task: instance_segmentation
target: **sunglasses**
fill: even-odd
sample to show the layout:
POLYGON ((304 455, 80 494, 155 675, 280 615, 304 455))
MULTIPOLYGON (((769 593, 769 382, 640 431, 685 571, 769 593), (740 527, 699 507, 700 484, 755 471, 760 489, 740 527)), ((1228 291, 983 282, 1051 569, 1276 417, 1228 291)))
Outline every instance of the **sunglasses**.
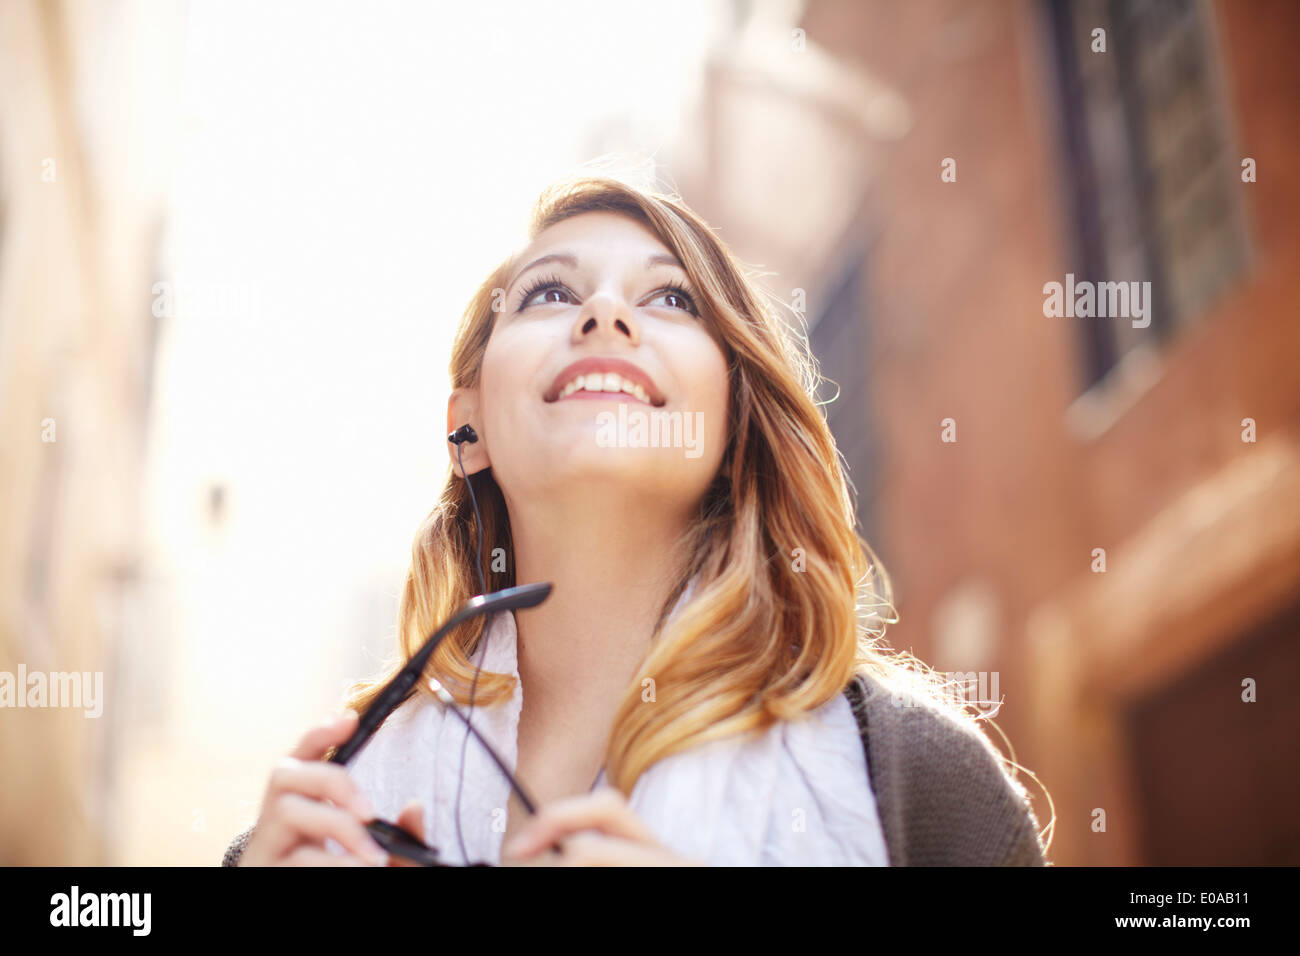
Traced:
MULTIPOLYGON (((553 584, 546 582, 517 586, 473 597, 440 626, 396 676, 392 678, 360 716, 357 730, 327 760, 344 766, 358 753, 395 709, 411 696, 433 653, 446 635, 465 622, 479 616, 534 607, 545 601, 550 594, 553 584)), ((425 867, 448 867, 461 865, 442 862, 437 849, 427 845, 406 830, 388 821, 375 819, 365 823, 367 831, 389 853, 425 867)), ((440 702, 458 717, 486 750, 506 778, 529 814, 536 814, 536 805, 495 750, 456 705, 452 696, 436 679, 429 678, 428 685, 440 702)), ((487 863, 468 863, 467 866, 491 866, 487 863)))

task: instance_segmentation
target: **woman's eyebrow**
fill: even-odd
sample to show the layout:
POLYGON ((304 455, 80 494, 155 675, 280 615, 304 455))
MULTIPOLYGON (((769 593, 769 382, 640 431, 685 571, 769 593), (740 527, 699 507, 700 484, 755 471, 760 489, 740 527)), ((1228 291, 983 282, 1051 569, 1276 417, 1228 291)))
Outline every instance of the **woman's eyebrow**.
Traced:
MULTIPOLYGON (((521 276, 530 270, 538 266, 554 262, 560 263, 575 269, 579 267, 577 256, 567 253, 554 253, 540 257, 518 271, 508 284, 507 289, 513 288, 521 276)), ((648 257, 645 264, 646 269, 658 265, 671 266, 685 271, 679 260, 673 255, 665 253, 656 253, 648 257)))
POLYGON ((674 255, 663 253, 658 253, 650 256, 646 261, 646 268, 656 265, 665 265, 674 267, 685 270, 681 263, 674 255))
POLYGON ((564 253, 554 253, 540 257, 518 271, 508 284, 507 289, 513 287, 520 277, 528 271, 538 266, 553 262, 564 264, 574 269, 578 268, 578 261, 575 255, 564 253))

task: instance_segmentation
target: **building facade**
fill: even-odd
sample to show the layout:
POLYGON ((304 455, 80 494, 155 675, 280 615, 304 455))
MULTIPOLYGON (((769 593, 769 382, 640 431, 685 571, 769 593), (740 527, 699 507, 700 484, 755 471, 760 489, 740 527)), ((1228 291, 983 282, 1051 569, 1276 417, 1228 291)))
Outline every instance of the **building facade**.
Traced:
POLYGON ((811 0, 791 23, 765 24, 718 54, 699 119, 700 161, 683 158, 682 190, 746 259, 764 259, 785 302, 804 296, 810 343, 840 396, 826 408, 857 489, 860 525, 893 577, 900 618, 888 638, 940 671, 980 677, 981 694, 1002 700, 995 739, 1048 788, 1036 807, 1043 823, 1055 816, 1050 857, 1061 864, 1236 864, 1300 862, 1300 826, 1286 809, 1300 803, 1300 708, 1290 679, 1300 671, 1300 334, 1288 280, 1300 262, 1300 188, 1288 170, 1300 138, 1289 95, 1300 83, 1291 40, 1300 33, 1300 9, 1281 3, 840 2, 811 0))

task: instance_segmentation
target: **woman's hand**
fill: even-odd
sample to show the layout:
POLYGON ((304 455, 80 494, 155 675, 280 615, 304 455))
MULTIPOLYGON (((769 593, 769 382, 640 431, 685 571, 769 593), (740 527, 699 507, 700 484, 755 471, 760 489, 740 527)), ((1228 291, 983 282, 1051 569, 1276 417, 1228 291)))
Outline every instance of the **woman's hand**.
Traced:
POLYGON ((386 865, 390 857, 367 832, 363 824, 374 817, 374 810, 343 766, 322 760, 329 747, 345 742, 357 728, 357 714, 351 711, 306 733, 289 756, 282 759, 271 774, 258 822, 239 861, 240 866, 278 865, 333 866, 386 865), (330 837, 347 851, 342 854, 331 852, 325 844, 330 837))
POLYGON ((605 786, 592 793, 558 801, 542 808, 503 848, 503 864, 578 866, 698 866, 703 864, 680 857, 659 843, 630 808, 621 792, 614 788, 605 786), (550 848, 558 842, 564 852, 557 854, 550 848))

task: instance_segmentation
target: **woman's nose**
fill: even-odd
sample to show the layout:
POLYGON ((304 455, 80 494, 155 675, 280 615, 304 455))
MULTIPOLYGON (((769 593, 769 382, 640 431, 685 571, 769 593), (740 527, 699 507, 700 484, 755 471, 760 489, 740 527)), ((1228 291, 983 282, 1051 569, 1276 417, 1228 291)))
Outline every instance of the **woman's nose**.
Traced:
POLYGON ((639 345, 640 335, 639 322, 621 297, 607 294, 598 294, 590 297, 584 305, 575 321, 573 333, 574 343, 586 340, 606 338, 635 345, 639 345))

